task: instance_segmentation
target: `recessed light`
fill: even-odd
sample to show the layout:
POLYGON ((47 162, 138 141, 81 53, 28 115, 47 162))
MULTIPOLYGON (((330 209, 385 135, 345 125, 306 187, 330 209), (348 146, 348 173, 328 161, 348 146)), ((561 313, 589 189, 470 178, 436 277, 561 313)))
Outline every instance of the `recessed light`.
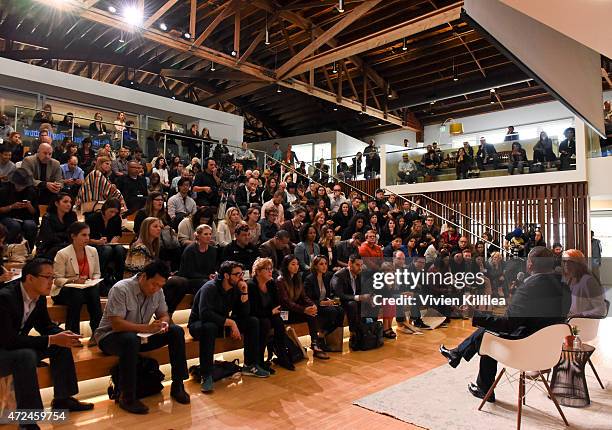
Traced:
POLYGON ((185 32, 183 36, 186 39, 191 39, 191 34, 189 32, 185 32))
POLYGON ((109 12, 114 14, 115 13, 117 12, 116 8, 113 6, 109 6, 108 9, 109 12))
POLYGON ((162 31, 167 31, 168 29, 167 25, 165 23, 161 23, 159 26, 162 31))

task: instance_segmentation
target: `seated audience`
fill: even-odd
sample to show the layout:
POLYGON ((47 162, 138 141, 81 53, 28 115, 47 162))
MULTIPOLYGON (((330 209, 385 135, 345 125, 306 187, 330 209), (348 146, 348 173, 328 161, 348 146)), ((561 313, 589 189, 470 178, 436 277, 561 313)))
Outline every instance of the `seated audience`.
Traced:
POLYGON ((78 160, 76 156, 70 156, 66 163, 61 165, 61 168, 63 180, 63 188, 61 190, 69 194, 74 198, 76 198, 80 189, 84 182, 84 172, 78 165, 78 160))
POLYGON ((557 160, 556 154, 554 153, 552 140, 548 136, 546 132, 542 131, 539 138, 538 142, 534 145, 533 150, 533 163, 546 163, 548 167, 557 160))
POLYGON ((177 228, 180 223, 183 219, 192 215, 198 210, 194 199, 190 197, 191 180, 188 178, 181 178, 178 182, 178 193, 169 198, 167 204, 170 221, 173 228, 177 228))
POLYGON ((335 295, 331 287, 331 279, 334 273, 329 271, 328 259, 324 256, 318 255, 313 259, 307 275, 304 280, 304 288, 306 296, 317 306, 317 319, 319 320, 321 336, 319 338, 319 342, 325 349, 325 336, 329 334, 339 327, 343 327, 344 323, 344 312, 342 307, 332 299, 335 295))
MULTIPOLYGON (((269 240, 274 237, 279 230, 279 228, 276 222, 278 218, 279 214, 278 209, 274 207, 269 207, 265 209, 264 217, 259 222, 261 229, 261 236, 260 241, 265 242, 269 240)), ((261 210, 264 211, 263 207, 261 210)))
POLYGON ((456 169, 456 175, 458 180, 463 179, 468 179, 468 173, 471 168, 473 164, 473 160, 470 155, 466 153, 465 149, 463 147, 458 149, 455 161, 456 169))
POLYGON ((242 370, 243 375, 265 378, 271 374, 260 366, 264 363, 258 363, 260 342, 259 322, 257 318, 250 315, 250 304, 247 284, 243 279, 243 268, 238 262, 226 261, 221 264, 216 277, 204 284, 196 294, 190 316, 188 326, 190 334, 199 341, 201 382, 201 391, 207 393, 213 391, 213 359, 215 348, 215 339, 223 334, 227 327, 233 340, 239 340, 243 337, 244 347, 244 364, 242 370))
POLYGON ((277 271, 280 269, 280 265, 286 255, 290 255, 291 251, 289 236, 288 232, 281 230, 276 232, 275 236, 267 241, 261 244, 259 248, 259 255, 263 258, 269 258, 272 260, 274 269, 277 271))
POLYGON ((130 150, 124 146, 119 149, 118 157, 112 161, 111 165, 112 175, 115 180, 124 176, 128 175, 128 159, 130 155, 130 150))
POLYGON ((336 245, 337 262, 338 266, 343 267, 347 267, 349 263, 349 259, 351 255, 355 254, 359 254, 359 248, 364 240, 363 233, 357 232, 352 235, 350 239, 341 241, 336 245))
POLYGON ((216 225, 214 221, 212 209, 206 207, 200 207, 194 214, 187 218, 185 218, 179 223, 177 232, 180 245, 186 247, 195 241, 195 231, 198 226, 202 224, 209 225, 212 229, 212 234, 211 243, 216 243, 216 225))
POLYGON ((527 156, 525 151, 519 142, 512 142, 512 148, 508 163, 508 171, 510 175, 514 175, 514 170, 517 169, 522 175, 524 166, 528 164, 527 156))
POLYGON ((52 260, 60 249, 64 248, 70 244, 70 236, 68 232, 69 227, 77 220, 77 214, 73 210, 73 204, 72 197, 65 193, 58 193, 49 205, 46 214, 43 216, 36 246, 38 255, 52 260))
POLYGON ((11 149, 8 145, 2 144, 0 146, 0 181, 4 182, 8 181, 8 178, 11 172, 15 170, 16 166, 11 160, 12 153, 11 149))
MULTIPOLYGON (((68 229, 71 244, 57 252, 54 261, 54 285, 51 291, 51 295, 55 304, 67 306, 66 317, 66 329, 80 335, 80 318, 82 305, 87 305, 92 333, 97 329, 102 315, 100 299, 99 285, 85 287, 81 286, 91 280, 101 279, 100 265, 97 252, 94 247, 88 246, 90 229, 85 222, 75 222, 68 229)), ((93 336, 88 345, 93 347, 95 343, 93 336)))
POLYGON ((81 209, 85 213, 93 212, 100 207, 102 203, 110 198, 118 199, 121 202, 122 212, 126 210, 125 202, 121 193, 115 185, 111 183, 108 177, 111 171, 111 159, 105 156, 96 158, 95 169, 90 172, 86 177, 77 197, 77 204, 81 209))
POLYGON ((125 200, 127 207, 128 214, 131 214, 141 209, 145 204, 148 193, 148 189, 145 177, 144 178, 142 167, 136 160, 130 160, 127 165, 127 174, 120 176, 117 180, 117 185, 125 200))
POLYGON ((319 341, 319 329, 318 312, 317 307, 311 299, 306 296, 301 274, 299 273, 300 267, 298 259, 293 255, 288 255, 283 258, 280 271, 281 275, 276 281, 281 309, 289 312, 289 316, 287 322, 292 323, 307 322, 311 339, 311 348, 315 357, 321 359, 329 359, 329 357, 322 348, 319 341))
POLYGON ((235 207, 227 208, 225 215, 225 219, 221 220, 218 225, 217 230, 217 243, 221 246, 226 246, 230 243, 235 239, 235 231, 238 226, 242 224, 242 217, 239 209, 235 207))
POLYGON ((268 208, 276 208, 278 215, 274 222, 280 229, 284 221, 284 209, 282 204, 284 197, 284 191, 276 191, 270 200, 266 201, 261 207, 262 219, 266 217, 265 213, 268 208))
MULTIPOLYGON (((38 382, 37 365, 42 358, 49 357, 51 378, 54 398, 51 403, 52 409, 63 409, 73 412, 93 410, 94 404, 81 402, 72 397, 78 393, 78 385, 74 361, 71 348, 80 346, 79 335, 63 330, 51 321, 48 313, 46 296, 50 293, 53 283, 53 263, 49 260, 37 258, 25 264, 22 270, 21 283, 0 288, 0 324, 2 328, 0 332, 0 374, 4 375, 13 374, 16 404, 19 410, 29 409, 44 410, 38 382), (39 333, 35 336, 29 334, 33 327, 39 333)), ((37 424, 31 424, 30 428, 38 428, 37 424)))
POLYGON ((333 276, 330 284, 335 296, 339 297, 341 305, 348 320, 350 333, 357 333, 360 327, 362 315, 365 313, 365 307, 371 300, 371 294, 362 293, 361 273, 363 266, 363 258, 358 254, 353 254, 349 257, 348 266, 336 272, 333 276))
MULTIPOLYGON (((137 369, 139 352, 151 351, 167 345, 170 360, 172 382, 170 390, 171 397, 180 404, 190 404, 190 398, 184 388, 183 381, 189 377, 187 369, 184 330, 170 321, 162 289, 169 275, 167 266, 159 261, 152 261, 143 267, 141 273, 130 278, 119 281, 111 290, 99 328, 95 331, 95 338, 102 352, 119 357, 119 383, 120 397, 117 402, 121 408, 131 413, 140 414, 148 414, 148 407, 137 398, 138 373, 137 369), (153 333, 147 339, 146 343, 142 343, 138 333, 153 333)), ((157 219, 152 221, 158 223, 157 219)))
POLYGON ((235 239, 224 248, 222 261, 235 261, 243 265, 243 267, 250 268, 258 255, 258 249, 250 242, 250 231, 248 225, 242 224, 235 229, 235 239))
POLYGON ((6 239, 7 243, 15 243, 22 238, 27 240, 30 250, 33 249, 37 233, 37 229, 39 217, 38 198, 38 193, 33 185, 33 180, 30 174, 24 168, 17 168, 9 175, 9 182, 0 182, 0 222, 6 227, 8 234, 6 239))
POLYGON ((337 243, 333 228, 330 226, 325 226, 322 230, 321 236, 319 240, 319 246, 321 254, 322 255, 326 256, 328 263, 330 271, 335 271, 340 269, 340 267, 337 263, 337 251, 336 249, 337 243))
POLYGON ((257 205, 248 209, 246 213, 245 222, 249 229, 249 241, 252 245, 257 246, 261 243, 262 230, 262 226, 259 222, 260 216, 260 209, 257 205))
POLYGON ((146 265, 159 257, 161 232, 162 228, 162 224, 158 218, 148 217, 142 223, 138 239, 130 245, 125 262, 125 268, 126 276, 132 276, 141 272, 146 265))
POLYGON ((124 271, 126 255, 127 251, 120 242, 122 234, 122 221, 120 215, 121 204, 117 199, 109 199, 102 206, 101 210, 86 218, 86 222, 90 228, 90 245, 94 246, 98 253, 99 257, 102 276, 105 280, 105 284, 109 287, 113 285, 113 281, 122 279, 124 271))
POLYGON ((294 253, 299 263, 300 271, 306 272, 310 269, 311 263, 314 259, 314 258, 320 254, 320 249, 317 240, 317 230, 310 224, 305 224, 302 228, 300 232, 301 241, 295 247, 294 253))
POLYGON ((143 220, 149 217, 153 217, 159 219, 162 224, 162 227, 170 224, 170 220, 164 206, 164 196, 159 192, 152 192, 147 197, 144 207, 137 212, 135 217, 133 230, 136 236, 139 234, 141 224, 143 220))
POLYGON ((410 159, 408 154, 402 154, 402 160, 403 161, 399 162, 397 175, 400 180, 404 182, 411 183, 415 183, 417 180, 418 169, 414 161, 410 159))
POLYGON ((304 208, 298 207, 294 212, 293 217, 282 224, 281 229, 286 230, 290 235, 290 239, 292 243, 296 244, 301 241, 300 234, 304 220, 306 216, 306 212, 304 208))
POLYGON ((277 288, 273 278, 273 272, 272 261, 267 258, 257 258, 252 265, 252 277, 247 282, 250 306, 250 315, 258 318, 260 339, 258 354, 258 362, 263 364, 265 370, 273 372, 269 364, 271 357, 272 349, 276 356, 273 362, 288 370, 296 370, 289 356, 285 342, 285 328, 284 323, 280 315, 281 311, 277 288), (273 331, 273 341, 270 349, 268 332, 273 331), (264 353, 268 345, 268 360, 264 361, 264 353))
POLYGON ((489 167, 492 167, 493 169, 497 169, 499 162, 499 156, 496 150, 494 145, 487 143, 485 138, 481 136, 480 140, 480 144, 476 156, 476 160, 479 170, 485 170, 489 167))
POLYGON ((180 265, 177 275, 170 278, 164 289, 170 315, 171 315, 186 294, 195 294, 210 278, 215 272, 218 262, 218 255, 217 248, 211 245, 212 230, 210 226, 203 224, 196 228, 195 242, 186 247, 181 256, 180 265))
POLYGON ((52 158, 53 149, 51 145, 47 143, 40 143, 36 154, 25 157, 22 162, 21 167, 27 171, 33 178, 34 186, 39 192, 39 204, 48 204, 53 197, 53 195, 58 193, 62 189, 63 183, 62 173, 59 162, 52 158))

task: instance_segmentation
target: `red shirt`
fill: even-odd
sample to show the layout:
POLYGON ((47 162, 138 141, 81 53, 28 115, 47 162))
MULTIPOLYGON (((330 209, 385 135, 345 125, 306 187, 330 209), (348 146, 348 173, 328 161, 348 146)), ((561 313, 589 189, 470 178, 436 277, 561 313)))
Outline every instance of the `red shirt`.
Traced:
POLYGON ((366 242, 363 242, 359 248, 359 255, 365 258, 369 257, 374 258, 383 258, 383 252, 381 247, 377 245, 370 245, 366 242))

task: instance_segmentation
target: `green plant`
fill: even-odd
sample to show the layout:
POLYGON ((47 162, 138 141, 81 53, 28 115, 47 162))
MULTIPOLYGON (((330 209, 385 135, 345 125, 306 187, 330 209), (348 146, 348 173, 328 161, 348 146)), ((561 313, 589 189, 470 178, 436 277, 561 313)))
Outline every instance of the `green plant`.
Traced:
POLYGON ((571 326, 571 329, 572 335, 576 336, 579 335, 580 329, 576 326, 571 326))

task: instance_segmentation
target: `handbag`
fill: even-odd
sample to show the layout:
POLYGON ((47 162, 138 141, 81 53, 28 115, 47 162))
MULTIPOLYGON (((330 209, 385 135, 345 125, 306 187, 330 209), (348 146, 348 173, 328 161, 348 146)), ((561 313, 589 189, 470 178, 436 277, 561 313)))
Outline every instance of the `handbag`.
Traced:
POLYGON ((180 244, 179 242, 177 233, 169 226, 164 226, 161 232, 160 240, 161 244, 161 248, 168 250, 175 250, 180 248, 180 244))
MULTIPOLYGON (((225 378, 232 377, 237 374, 240 374, 241 370, 238 359, 235 359, 232 361, 214 360, 212 373, 213 381, 218 381, 225 378)), ((194 365, 189 368, 189 373, 191 377, 197 381, 201 381, 201 371, 199 365, 194 365)))
POLYGON ((25 263, 29 254, 29 246, 27 240, 22 240, 22 242, 15 244, 10 244, 5 246, 4 252, 4 256, 8 261, 10 263, 25 263))
POLYGON ((344 328, 342 327, 338 327, 330 333, 325 336, 325 343, 329 352, 343 352, 344 328))
POLYGON ((83 214, 95 212, 101 210, 102 205, 106 202, 102 201, 99 201, 94 200, 90 201, 82 202, 80 206, 81 210, 83 214))
POLYGON ((302 345, 300 340, 292 326, 286 326, 286 338, 289 357, 293 363, 309 358, 308 357, 306 348, 302 345))

